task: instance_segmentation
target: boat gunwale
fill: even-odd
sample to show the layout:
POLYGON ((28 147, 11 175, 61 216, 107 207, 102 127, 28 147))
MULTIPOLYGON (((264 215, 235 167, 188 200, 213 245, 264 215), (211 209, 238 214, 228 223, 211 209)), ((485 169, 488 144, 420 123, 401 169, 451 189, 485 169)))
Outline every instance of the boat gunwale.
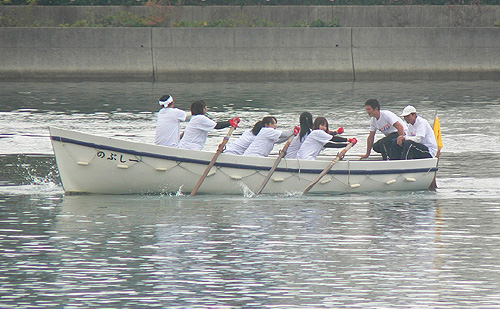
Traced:
MULTIPOLYGON (((112 146, 88 142, 60 136, 55 136, 51 134, 50 136, 51 140, 63 143, 69 143, 92 148, 119 152, 137 156, 154 158, 180 162, 200 164, 207 165, 211 160, 204 160, 166 155, 140 151, 112 146)), ((338 175, 373 175, 396 174, 425 173, 434 172, 439 171, 436 165, 435 167, 425 168, 401 169, 373 170, 361 170, 357 169, 353 170, 330 170, 327 174, 338 175)), ((271 167, 265 166, 253 165, 222 162, 218 161, 214 166, 240 169, 269 171, 271 167)), ((278 172, 299 173, 316 174, 320 173, 322 169, 287 168, 279 167, 275 170, 278 172)))

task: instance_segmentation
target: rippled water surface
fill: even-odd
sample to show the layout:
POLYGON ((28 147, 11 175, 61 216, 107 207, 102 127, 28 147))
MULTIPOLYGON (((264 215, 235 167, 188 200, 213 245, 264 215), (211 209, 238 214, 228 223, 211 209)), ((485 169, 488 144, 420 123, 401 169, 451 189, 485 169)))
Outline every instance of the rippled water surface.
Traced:
MULTIPOLYGON (((72 83, 0 83, 0 292, 0 308, 48 308, 55 307, 136 308, 149 307, 172 308, 394 308, 498 308, 500 301, 500 139, 496 132, 500 125, 500 82, 472 82, 360 83, 72 83), (297 124, 300 112, 308 110, 315 116, 326 115, 332 127, 345 126, 345 136, 356 136, 360 142, 350 151, 354 154, 365 152, 368 122, 363 103, 368 98, 378 98, 384 107, 399 113, 405 105, 412 104, 430 121, 438 114, 441 121, 444 145, 436 191, 371 193, 305 197, 293 195, 263 196, 185 196, 147 195, 143 196, 65 195, 58 176, 47 131, 48 125, 106 136, 153 143, 158 97, 165 93, 173 94, 178 106, 187 110, 192 101, 203 98, 208 102, 210 116, 218 121, 239 115, 243 120, 241 131, 268 113, 277 116, 279 127, 287 129, 297 124)), ((210 134, 206 149, 215 150, 226 131, 210 134)))

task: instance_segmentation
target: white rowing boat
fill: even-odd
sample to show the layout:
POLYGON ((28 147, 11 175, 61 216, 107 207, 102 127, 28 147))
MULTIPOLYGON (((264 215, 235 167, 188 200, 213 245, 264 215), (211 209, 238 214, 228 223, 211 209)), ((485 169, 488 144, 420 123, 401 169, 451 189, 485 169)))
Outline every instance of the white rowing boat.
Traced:
MULTIPOLYGON (((114 194, 159 193, 190 193, 214 155, 214 152, 179 149, 97 136, 56 128, 49 128, 55 157, 63 187, 66 192, 114 194)), ((415 160, 393 161, 348 159, 347 157, 340 161, 311 189, 310 193, 332 194, 337 193, 380 191, 425 190, 429 188, 438 169, 436 158, 415 160)), ((272 156, 267 158, 232 155, 222 153, 197 192, 200 194, 241 194, 249 191, 257 191, 276 160, 272 156)), ((262 193, 275 194, 302 192, 333 159, 323 157, 315 160, 282 159, 262 193)))

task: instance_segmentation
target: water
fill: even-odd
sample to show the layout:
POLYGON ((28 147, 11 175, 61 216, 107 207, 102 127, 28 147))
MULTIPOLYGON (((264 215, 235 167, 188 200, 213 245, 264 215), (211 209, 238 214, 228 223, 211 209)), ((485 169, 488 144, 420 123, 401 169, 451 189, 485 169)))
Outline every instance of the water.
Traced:
MULTIPOLYGON (((496 131, 500 126, 500 81, 474 82, 360 83, 37 83, 0 83, 0 254, 0 308, 96 307, 101 308, 236 308, 240 307, 257 308, 411 308, 497 308, 500 303, 500 159, 499 136, 496 131), (203 98, 208 102, 210 116, 220 121, 237 115, 243 119, 242 128, 247 128, 264 115, 276 115, 280 128, 290 128, 298 122, 298 115, 305 110, 328 117, 332 128, 345 126, 345 136, 356 136, 360 142, 351 151, 356 154, 365 152, 368 122, 363 103, 368 98, 378 98, 385 108, 398 112, 407 104, 414 104, 422 116, 432 121, 437 111, 441 121, 444 145, 436 191, 376 193, 305 197, 293 195, 263 196, 196 196, 141 195, 123 196, 89 195, 64 195, 55 165, 47 129, 49 125, 112 137, 153 143, 157 100, 164 93, 173 94, 179 107, 187 109, 192 101, 203 98)), ((214 151, 227 130, 210 134, 206 148, 214 151)))

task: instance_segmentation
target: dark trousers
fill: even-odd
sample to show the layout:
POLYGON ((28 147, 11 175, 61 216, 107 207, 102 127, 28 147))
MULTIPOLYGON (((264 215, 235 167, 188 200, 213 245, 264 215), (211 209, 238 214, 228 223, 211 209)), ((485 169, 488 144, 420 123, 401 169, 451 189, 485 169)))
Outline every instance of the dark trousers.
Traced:
POLYGON ((403 146, 399 146, 395 140, 392 148, 393 153, 392 156, 395 157, 399 154, 399 159, 403 160, 414 159, 429 158, 433 158, 429 151, 427 146, 422 144, 407 140, 403 141, 403 146))
POLYGON ((379 140, 373 144, 373 150, 381 154, 383 159, 383 160, 387 160, 388 158, 392 160, 395 159, 399 159, 399 155, 395 157, 393 155, 395 152, 391 150, 394 144, 398 137, 398 132, 394 132, 390 134, 379 140))

